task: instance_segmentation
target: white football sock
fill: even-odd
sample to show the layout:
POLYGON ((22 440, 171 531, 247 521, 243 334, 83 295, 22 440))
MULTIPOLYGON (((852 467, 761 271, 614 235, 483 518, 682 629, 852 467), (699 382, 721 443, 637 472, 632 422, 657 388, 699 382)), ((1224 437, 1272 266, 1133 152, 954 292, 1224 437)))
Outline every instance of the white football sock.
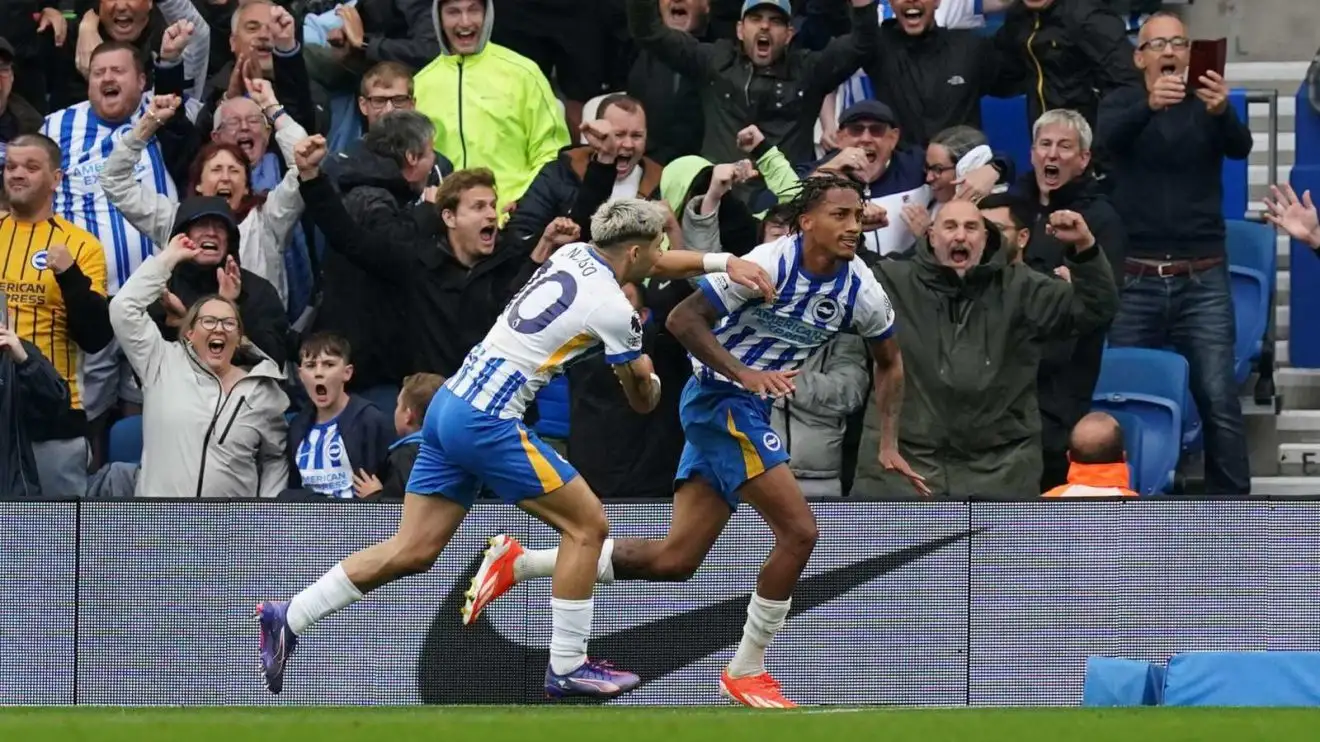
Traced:
POLYGON ((363 595, 349 579, 341 563, 336 565, 313 584, 300 592, 290 602, 287 613, 288 625, 295 635, 301 635, 303 631, 324 618, 362 599, 363 595))
POLYGON ((767 600, 754 593, 748 606, 748 617, 741 640, 734 656, 727 669, 731 677, 744 677, 765 672, 764 660, 766 650, 775 635, 784 625, 791 603, 791 599, 782 601, 767 600))
MULTIPOLYGON (((558 553, 558 548, 539 550, 527 550, 514 561, 514 580, 519 583, 531 579, 552 577, 558 553)), ((614 572, 612 563, 613 539, 606 539, 603 544, 598 564, 597 583, 608 584, 614 582, 614 572)))
POLYGON ((570 673, 585 663, 587 659, 586 649, 591 632, 593 613, 593 600, 589 598, 584 600, 574 600, 551 598, 553 628, 550 646, 550 662, 552 671, 560 675, 570 673))

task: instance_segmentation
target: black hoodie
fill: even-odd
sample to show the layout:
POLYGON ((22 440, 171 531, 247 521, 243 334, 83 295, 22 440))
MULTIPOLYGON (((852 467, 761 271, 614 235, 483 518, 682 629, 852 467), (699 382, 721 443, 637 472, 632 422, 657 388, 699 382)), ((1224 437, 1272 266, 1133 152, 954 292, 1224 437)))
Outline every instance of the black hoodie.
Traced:
MULTIPOLYGON (((34 423, 59 416, 70 404, 70 393, 66 383, 36 346, 22 339, 21 343, 28 357, 22 364, 17 364, 7 350, 0 350, 0 497, 34 497, 42 495, 33 454, 30 430, 34 423)), ((83 493, 51 492, 49 496, 82 496, 83 493)))
MULTIPOLYGON (((398 385, 408 372, 429 372, 449 376, 456 372, 470 349, 482 340, 513 294, 539 266, 530 260, 529 248, 501 234, 493 254, 470 268, 459 262, 450 249, 432 203, 410 204, 415 195, 400 175, 398 164, 360 148, 348 158, 359 163, 340 172, 340 187, 346 194, 342 202, 325 174, 300 184, 306 209, 328 240, 332 253, 325 262, 325 303, 345 301, 336 312, 327 313, 324 305, 317 325, 352 336, 364 334, 368 323, 384 334, 366 340, 377 353, 404 367, 390 378, 374 382, 398 385), (338 294, 343 280, 359 284, 357 299, 350 304, 338 294), (373 306, 360 290, 371 276, 372 291, 382 304, 373 306), (331 257, 343 259, 343 279, 333 279, 331 257), (372 181, 363 182, 371 172, 372 181)), ((355 368, 364 360, 354 345, 355 368)))
MULTIPOLYGON (((237 301, 246 337, 282 367, 288 358, 289 328, 286 312, 275 288, 263 278, 242 268, 240 294, 237 301)), ((228 255, 239 262, 239 228, 227 201, 219 197, 192 196, 183 200, 176 213, 172 236, 185 232, 192 223, 204 217, 216 217, 226 222, 229 234, 228 255)), ((168 283, 168 290, 178 297, 185 308, 203 297, 219 293, 218 271, 224 266, 205 266, 192 262, 185 262, 176 267, 168 283)), ((166 340, 177 340, 177 331, 165 325, 163 307, 158 303, 151 308, 151 313, 166 340)))

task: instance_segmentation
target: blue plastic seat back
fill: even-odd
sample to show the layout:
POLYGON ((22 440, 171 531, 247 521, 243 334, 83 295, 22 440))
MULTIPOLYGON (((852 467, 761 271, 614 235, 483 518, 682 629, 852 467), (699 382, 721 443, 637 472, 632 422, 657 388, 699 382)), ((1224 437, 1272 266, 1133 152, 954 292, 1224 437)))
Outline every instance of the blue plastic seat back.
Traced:
POLYGON ((1131 474, 1129 488, 1140 492, 1139 476, 1144 458, 1144 441, 1143 436, 1144 428, 1141 418, 1135 414, 1121 407, 1109 408, 1099 406, 1095 409, 1102 409, 1116 419, 1122 428, 1124 439, 1124 447, 1131 474))
POLYGON ((1118 393, 1123 394, 1135 393, 1173 400, 1179 407, 1188 394, 1188 366, 1185 358, 1173 351, 1130 347, 1115 347, 1109 346, 1104 349, 1099 377, 1094 392, 1096 396, 1118 393))
POLYGON ((1181 417, 1178 403, 1168 399, 1138 394, 1112 394, 1104 397, 1097 395, 1093 401, 1093 409, 1102 410, 1116 417, 1124 428, 1125 438, 1131 430, 1141 430, 1131 436, 1135 439, 1127 442, 1129 450, 1140 450, 1138 455, 1129 457, 1135 481, 1133 487, 1143 497, 1171 490, 1181 451, 1181 417))
POLYGON ((1267 224, 1236 219, 1226 219, 1226 245, 1230 267, 1246 268, 1255 271, 1267 279, 1266 285, 1269 289, 1273 288, 1277 271, 1277 234, 1274 228, 1267 224))
POLYGON ((539 417, 533 428, 537 434, 543 437, 566 439, 569 433, 569 391, 567 375, 561 375, 554 379, 541 389, 536 398, 539 417))
POLYGON ((1235 347, 1235 380, 1239 386, 1245 383, 1251 372, 1253 362, 1259 359, 1268 322, 1269 302, 1269 285, 1267 277, 1256 270, 1232 265, 1230 269, 1231 290, 1234 306, 1236 330, 1235 347))
POLYGON ((124 417, 115 422, 110 429, 107 456, 109 462, 140 464, 143 447, 142 415, 133 415, 124 417))
POLYGON ((981 99, 982 130, 986 136, 992 149, 997 153, 1005 153, 1010 156, 1019 175, 1030 170, 1031 135, 1028 120, 1028 109, 1026 96, 1019 96, 1003 99, 986 96, 981 99))

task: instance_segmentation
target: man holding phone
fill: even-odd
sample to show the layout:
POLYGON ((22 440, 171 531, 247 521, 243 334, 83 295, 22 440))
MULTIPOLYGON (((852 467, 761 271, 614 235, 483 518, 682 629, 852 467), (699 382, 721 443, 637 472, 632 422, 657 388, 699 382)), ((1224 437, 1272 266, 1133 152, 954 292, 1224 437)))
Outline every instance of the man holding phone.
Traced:
POLYGON ((1112 346, 1173 347, 1189 361, 1192 394, 1205 425, 1205 489, 1214 494, 1249 494, 1250 488, 1248 453, 1234 369, 1235 321, 1226 256, 1224 217, 1222 211, 1222 165, 1225 157, 1240 160, 1250 156, 1253 134, 1228 103, 1229 88, 1223 78, 1222 58, 1215 51, 1201 73, 1188 80, 1193 45, 1178 17, 1159 12, 1143 24, 1134 55, 1145 81, 1144 89, 1117 91, 1101 103, 1097 140, 1111 156, 1112 202, 1128 229, 1121 305, 1108 336, 1112 346))

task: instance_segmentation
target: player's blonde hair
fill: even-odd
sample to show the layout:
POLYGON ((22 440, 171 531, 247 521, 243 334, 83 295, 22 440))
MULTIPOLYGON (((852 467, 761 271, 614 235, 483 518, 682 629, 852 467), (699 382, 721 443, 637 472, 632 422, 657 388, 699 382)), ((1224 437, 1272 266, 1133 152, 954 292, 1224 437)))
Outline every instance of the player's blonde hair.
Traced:
POLYGON ((668 218, 663 208, 657 203, 635 198, 622 198, 607 201, 591 217, 591 230, 593 242, 601 248, 610 248, 635 243, 649 243, 663 234, 668 218))

